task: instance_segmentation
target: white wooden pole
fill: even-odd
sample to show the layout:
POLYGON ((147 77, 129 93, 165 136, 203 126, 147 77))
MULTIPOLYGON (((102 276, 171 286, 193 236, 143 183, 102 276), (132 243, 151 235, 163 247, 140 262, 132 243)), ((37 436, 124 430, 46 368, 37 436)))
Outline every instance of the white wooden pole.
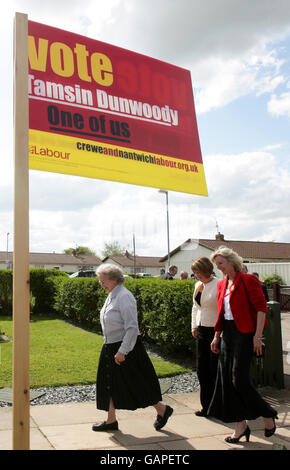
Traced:
POLYGON ((30 432, 29 425, 30 415, 29 352, 30 291, 29 278, 29 171, 28 136, 29 118, 28 95, 28 18, 26 14, 16 13, 14 24, 14 243, 13 266, 13 450, 28 450, 30 443, 30 432))

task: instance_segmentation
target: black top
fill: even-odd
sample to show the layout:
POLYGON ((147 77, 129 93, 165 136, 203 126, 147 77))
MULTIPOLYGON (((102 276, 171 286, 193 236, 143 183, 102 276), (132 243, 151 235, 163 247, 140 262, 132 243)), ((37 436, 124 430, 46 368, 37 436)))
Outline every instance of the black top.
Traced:
POLYGON ((195 298, 196 302, 200 305, 199 306, 201 305, 200 301, 201 297, 201 292, 200 291, 196 294, 195 298))

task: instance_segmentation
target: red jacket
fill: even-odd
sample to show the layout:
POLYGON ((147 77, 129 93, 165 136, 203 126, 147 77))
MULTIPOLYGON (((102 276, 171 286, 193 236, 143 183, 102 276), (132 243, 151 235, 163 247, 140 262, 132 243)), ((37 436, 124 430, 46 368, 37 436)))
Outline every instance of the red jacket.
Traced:
MULTIPOLYGON (((261 283, 254 275, 237 272, 230 290, 230 305, 236 327, 242 333, 246 333, 255 332, 257 315, 257 311, 261 311, 267 313, 267 304, 262 290, 261 283), (249 304, 249 300, 253 307, 251 308, 249 304)), ((223 302, 228 280, 228 277, 218 283, 218 315, 215 327, 215 331, 222 331, 224 322, 224 306, 223 302)), ((266 319, 265 326, 268 324, 266 319)))

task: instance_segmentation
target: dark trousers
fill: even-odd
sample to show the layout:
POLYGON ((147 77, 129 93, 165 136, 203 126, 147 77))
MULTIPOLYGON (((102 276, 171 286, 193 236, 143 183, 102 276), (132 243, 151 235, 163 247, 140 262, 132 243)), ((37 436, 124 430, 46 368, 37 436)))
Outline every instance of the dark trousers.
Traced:
POLYGON ((208 411, 209 415, 217 418, 225 422, 235 422, 242 421, 246 419, 253 420, 259 417, 275 417, 277 413, 259 394, 253 385, 250 376, 250 368, 253 355, 253 333, 241 333, 236 327, 234 321, 225 321, 220 350, 217 379, 213 398, 208 411))
POLYGON ((214 336, 214 327, 209 327, 199 326, 197 332, 197 375, 199 380, 200 386, 200 399, 202 408, 206 413, 213 395, 216 380, 218 356, 211 352, 211 348, 210 346, 214 336))

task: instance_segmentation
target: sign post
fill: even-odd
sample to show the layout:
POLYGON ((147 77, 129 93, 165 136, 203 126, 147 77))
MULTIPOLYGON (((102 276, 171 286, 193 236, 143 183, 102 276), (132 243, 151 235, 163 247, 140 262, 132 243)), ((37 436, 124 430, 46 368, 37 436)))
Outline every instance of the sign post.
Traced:
POLYGON ((14 163, 15 167, 14 198, 13 310, 13 448, 19 450, 29 449, 30 390, 29 377, 29 330, 30 308, 29 253, 29 169, 73 175, 152 187, 207 196, 207 190, 198 133, 190 71, 130 51, 49 26, 29 21, 26 14, 15 13, 14 38, 14 163))
POLYGON ((29 260, 29 199, 28 136, 29 118, 28 95, 28 17, 24 14, 16 13, 14 25, 14 178, 14 243, 13 266, 13 450, 29 450, 30 433, 29 426, 30 415, 29 411, 30 401, 29 395, 30 391, 29 378, 29 331, 30 309, 29 260))

